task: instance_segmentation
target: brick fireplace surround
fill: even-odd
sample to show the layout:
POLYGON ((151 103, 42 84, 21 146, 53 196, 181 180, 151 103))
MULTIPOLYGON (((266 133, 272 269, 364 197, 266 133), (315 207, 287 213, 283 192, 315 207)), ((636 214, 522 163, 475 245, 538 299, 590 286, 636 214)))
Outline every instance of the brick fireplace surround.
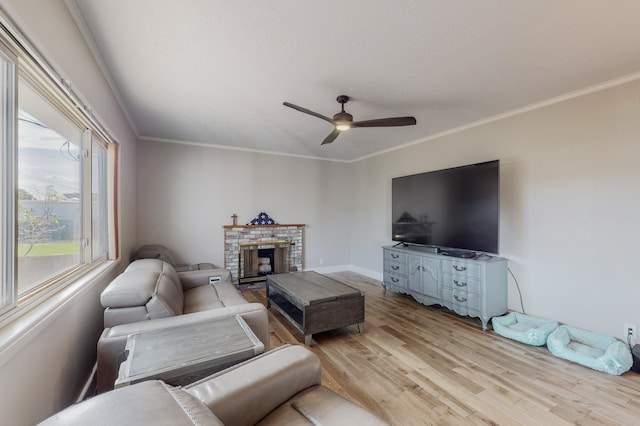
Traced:
POLYGON ((301 271, 304 269, 303 262, 303 244, 304 224, 278 224, 274 225, 230 225, 224 226, 224 245, 225 243, 224 256, 225 268, 231 271, 234 283, 239 283, 240 251, 240 243, 247 243, 263 241, 267 242, 275 240, 291 240, 290 257, 290 263, 291 270, 296 270, 301 271))

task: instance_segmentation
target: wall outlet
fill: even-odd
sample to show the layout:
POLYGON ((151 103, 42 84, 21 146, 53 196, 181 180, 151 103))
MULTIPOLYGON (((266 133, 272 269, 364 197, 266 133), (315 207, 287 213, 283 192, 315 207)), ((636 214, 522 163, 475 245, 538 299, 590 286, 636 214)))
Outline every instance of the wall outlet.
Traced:
POLYGON ((321 267, 324 263, 324 258, 320 258, 319 260, 319 264, 321 267))
POLYGON ((636 325, 634 324, 624 324, 624 341, 627 342, 631 342, 631 344, 634 344, 637 340, 637 332, 636 325))

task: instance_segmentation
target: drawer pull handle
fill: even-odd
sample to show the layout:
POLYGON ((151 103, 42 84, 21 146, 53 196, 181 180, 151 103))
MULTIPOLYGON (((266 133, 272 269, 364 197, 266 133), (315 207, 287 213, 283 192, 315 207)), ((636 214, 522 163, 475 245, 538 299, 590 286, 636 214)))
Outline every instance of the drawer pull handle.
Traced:
POLYGON ((457 280, 454 279, 453 281, 455 285, 460 286, 458 287, 463 287, 467 286, 467 283, 465 282, 461 282, 457 280))
POLYGON ((399 282, 399 279, 394 277, 391 277, 391 281, 395 283, 399 282))
POLYGON ((398 270, 399 268, 399 266, 397 265, 393 265, 390 267, 394 270, 398 270))
POLYGON ((454 264, 453 267, 456 271, 466 271, 467 268, 464 266, 459 266, 454 264))
POLYGON ((458 295, 454 295, 455 300, 459 302, 466 302, 467 300, 467 298, 463 297, 459 297, 458 295))
POLYGON ((391 253, 391 257, 395 259, 399 258, 399 254, 391 253))

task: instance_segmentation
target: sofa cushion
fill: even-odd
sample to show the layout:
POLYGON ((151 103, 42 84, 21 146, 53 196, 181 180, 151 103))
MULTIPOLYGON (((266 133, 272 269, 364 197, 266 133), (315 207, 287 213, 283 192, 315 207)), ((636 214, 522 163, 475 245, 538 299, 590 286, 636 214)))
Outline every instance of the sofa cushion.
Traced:
POLYGON ((232 306, 247 303, 246 299, 242 295, 238 289, 229 281, 225 281, 223 282, 219 282, 213 285, 214 289, 225 306, 232 306))
POLYGON ((141 306, 146 304, 153 296, 156 289, 156 284, 158 280, 160 273, 150 270, 141 269, 129 271, 120 275, 110 283, 102 293, 100 298, 102 306, 106 308, 115 308, 141 306))
POLYGON ((149 319, 161 318, 183 314, 184 300, 184 296, 182 291, 178 289, 173 281, 163 273, 159 275, 156 284, 156 288, 153 296, 146 304, 149 315, 149 319))
POLYGON ((108 329, 109 328, 121 324, 131 323, 148 320, 148 315, 146 306, 140 306, 117 308, 106 308, 104 311, 104 327, 108 329))
POLYGON ((114 316, 114 320, 118 313, 117 309, 122 308, 144 307, 146 311, 141 317, 135 312, 137 321, 183 314, 184 304, 184 296, 180 279, 171 265, 155 259, 144 259, 132 263, 126 270, 107 286, 100 296, 103 307, 113 311, 109 314, 105 314, 105 326, 107 326, 107 316, 114 316))
POLYGON ((308 349, 298 345, 285 345, 219 372, 184 387, 185 391, 193 395, 214 411, 220 420, 229 425, 253 425, 265 417, 276 407, 284 403, 297 393, 310 387, 321 383, 321 366, 319 358, 308 349))
POLYGON ((228 306, 234 306, 248 303, 242 295, 232 283, 228 281, 223 281, 215 284, 196 287, 184 290, 184 314, 206 310, 221 308, 228 306))
POLYGON ((165 274, 171 281, 175 285, 178 290, 182 291, 182 286, 181 281, 174 267, 169 263, 154 259, 142 259, 131 263, 126 269, 125 272, 144 270, 147 270, 165 274))
POLYGON ((213 290, 212 286, 205 286, 197 287, 184 291, 184 312, 185 314, 207 310, 222 308, 225 306, 218 296, 217 292, 213 290))
POLYGON ((159 381, 147 381, 134 386, 124 387, 69 407, 44 421, 40 425, 66 425, 83 424, 95 426, 100 425, 178 425, 224 425, 221 421, 198 399, 180 389, 170 387, 159 381))
POLYGON ((262 426, 271 425, 291 425, 298 424, 331 425, 341 424, 347 419, 352 425, 386 425, 387 423, 376 417, 368 411, 347 400, 329 389, 321 385, 316 385, 297 394, 288 401, 280 406, 257 424, 262 426))

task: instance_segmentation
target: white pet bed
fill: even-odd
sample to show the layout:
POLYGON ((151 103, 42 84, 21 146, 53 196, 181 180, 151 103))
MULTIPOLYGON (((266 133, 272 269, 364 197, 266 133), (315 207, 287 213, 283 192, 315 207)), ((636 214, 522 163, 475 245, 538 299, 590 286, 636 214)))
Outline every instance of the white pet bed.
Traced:
POLYGON ((631 352, 628 346, 614 337, 563 325, 555 330, 549 337, 547 343, 548 348, 553 355, 567 360, 572 361, 593 369, 615 375, 619 375, 629 370, 633 363, 631 352))
POLYGON ((512 312, 501 317, 496 317, 492 318, 492 322, 493 330, 501 336, 527 344, 537 346, 542 346, 546 344, 548 337, 558 326, 558 322, 551 320, 547 320, 522 314, 518 312, 512 312))

